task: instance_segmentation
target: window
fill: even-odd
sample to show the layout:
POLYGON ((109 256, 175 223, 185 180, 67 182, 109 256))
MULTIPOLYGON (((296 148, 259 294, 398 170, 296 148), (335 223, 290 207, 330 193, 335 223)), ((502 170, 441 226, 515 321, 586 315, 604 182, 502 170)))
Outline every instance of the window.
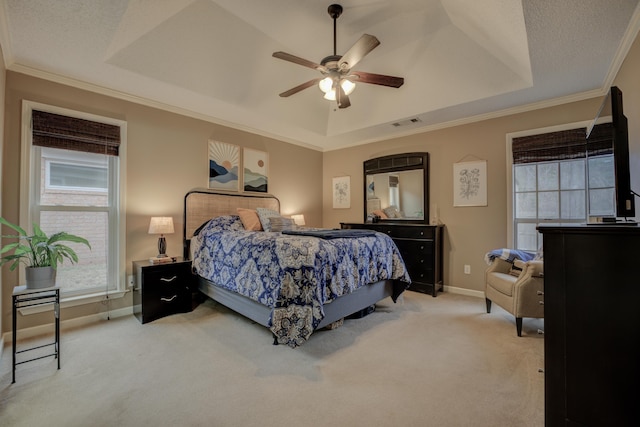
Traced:
POLYGON ((26 136, 23 148, 23 165, 28 169, 22 184, 27 184, 28 202, 28 219, 22 219, 25 224, 38 223, 47 234, 64 231, 84 237, 91 243, 91 250, 82 245, 70 244, 78 254, 79 262, 73 265, 66 260, 58 269, 56 282, 61 287, 63 298, 82 297, 107 294, 124 290, 124 255, 122 234, 119 230, 123 222, 119 214, 121 206, 121 149, 126 123, 113 119, 99 117, 29 102, 25 102, 23 117, 27 118, 24 124, 26 136))
MULTIPOLYGON (((101 159, 93 164, 86 164, 80 160, 74 160, 50 159, 46 161, 45 180, 46 189, 56 189, 79 190, 103 192, 108 192, 108 165, 106 159, 101 159)), ((44 154, 53 157, 53 152, 44 154)))
POLYGON ((608 216, 615 215, 615 188, 611 133, 611 124, 603 124, 595 127, 588 141, 586 139, 586 126, 565 130, 511 137, 512 171, 512 181, 511 185, 513 221, 511 232, 514 248, 535 251, 542 246, 542 237, 535 228, 540 224, 556 224, 583 223, 587 221, 589 216, 608 216))

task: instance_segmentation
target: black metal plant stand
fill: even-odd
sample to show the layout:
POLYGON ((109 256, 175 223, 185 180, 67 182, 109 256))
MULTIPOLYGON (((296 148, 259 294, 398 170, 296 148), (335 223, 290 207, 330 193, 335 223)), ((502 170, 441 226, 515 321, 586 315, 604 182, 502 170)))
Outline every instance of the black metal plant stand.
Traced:
POLYGON ((24 286, 14 287, 12 298, 13 303, 12 310, 12 383, 15 383, 15 378, 16 366, 25 363, 53 356, 57 359, 57 369, 60 369, 60 289, 58 286, 39 289, 28 289, 24 286), (47 304, 53 304, 55 320, 55 335, 54 342, 17 351, 17 311, 21 308, 36 306, 47 304), (53 346, 53 352, 29 359, 17 362, 17 355, 23 353, 43 348, 53 346))

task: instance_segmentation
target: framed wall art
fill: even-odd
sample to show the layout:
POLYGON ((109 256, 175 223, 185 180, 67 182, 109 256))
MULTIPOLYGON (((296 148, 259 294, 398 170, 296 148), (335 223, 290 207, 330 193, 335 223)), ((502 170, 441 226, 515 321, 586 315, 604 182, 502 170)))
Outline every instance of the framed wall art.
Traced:
POLYGON ((209 140, 208 146, 209 181, 208 186, 212 189, 219 189, 237 191, 239 190, 239 147, 235 145, 213 140, 209 140))
POLYGON ((455 163, 453 166, 453 193, 454 207, 483 206, 487 206, 487 163, 485 159, 480 161, 474 161, 455 163))
POLYGON ((333 196, 333 208, 342 209, 350 208, 350 176, 345 176, 341 177, 334 177, 332 182, 333 196))
POLYGON ((243 185, 244 191, 267 193, 268 191, 268 153, 261 151, 247 148, 243 148, 243 185))

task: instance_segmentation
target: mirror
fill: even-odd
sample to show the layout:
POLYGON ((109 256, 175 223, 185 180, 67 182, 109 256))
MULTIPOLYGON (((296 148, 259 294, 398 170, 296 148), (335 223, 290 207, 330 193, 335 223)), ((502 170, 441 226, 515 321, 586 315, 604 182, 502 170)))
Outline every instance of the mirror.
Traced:
POLYGON ((381 221, 390 221, 424 223, 428 223, 429 214, 428 181, 428 153, 407 153, 376 158, 364 162, 364 192, 365 196, 364 205, 364 216, 366 222, 371 213, 379 216, 381 221))

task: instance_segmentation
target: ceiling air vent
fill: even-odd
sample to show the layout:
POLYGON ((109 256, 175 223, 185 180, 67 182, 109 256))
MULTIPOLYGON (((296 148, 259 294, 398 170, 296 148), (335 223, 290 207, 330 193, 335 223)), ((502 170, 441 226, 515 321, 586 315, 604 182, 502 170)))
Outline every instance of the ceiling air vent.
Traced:
POLYGON ((409 125, 422 122, 419 118, 415 117, 417 118, 413 118, 397 122, 391 124, 395 127, 400 127, 409 125))

